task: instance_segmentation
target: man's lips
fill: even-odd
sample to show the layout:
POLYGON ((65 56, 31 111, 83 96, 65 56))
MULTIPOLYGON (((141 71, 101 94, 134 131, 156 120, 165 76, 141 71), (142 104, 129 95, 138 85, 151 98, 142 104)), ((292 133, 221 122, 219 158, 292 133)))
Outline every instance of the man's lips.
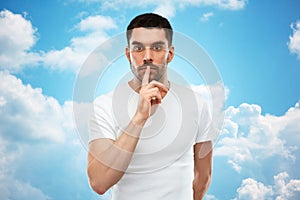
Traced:
POLYGON ((156 70, 157 72, 158 68, 157 66, 146 65, 139 68, 140 71, 148 69, 147 68, 147 66, 150 66, 150 70, 156 70))
MULTIPOLYGON (((148 68, 140 68, 139 71, 144 71, 148 68)), ((156 68, 150 68, 150 70, 159 70, 156 68)))

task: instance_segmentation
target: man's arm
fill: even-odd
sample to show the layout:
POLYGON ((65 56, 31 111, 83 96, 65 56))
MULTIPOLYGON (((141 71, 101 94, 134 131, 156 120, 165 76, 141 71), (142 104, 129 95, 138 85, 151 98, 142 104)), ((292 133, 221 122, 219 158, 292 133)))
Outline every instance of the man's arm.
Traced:
POLYGON ((194 195, 193 193, 194 200, 202 200, 209 187, 211 179, 212 173, 212 157, 213 153, 212 148, 212 142, 210 141, 206 141, 208 142, 204 142, 196 143, 194 146, 194 176, 193 187, 194 195))
POLYGON ((133 124, 135 123, 131 121, 126 131, 121 134, 119 138, 115 141, 110 139, 98 139, 91 142, 89 148, 88 161, 87 172, 89 179, 90 184, 92 188, 96 193, 100 194, 104 194, 108 189, 119 181, 124 174, 129 164, 138 141, 141 130, 140 126, 144 125, 142 121, 139 126, 133 124))

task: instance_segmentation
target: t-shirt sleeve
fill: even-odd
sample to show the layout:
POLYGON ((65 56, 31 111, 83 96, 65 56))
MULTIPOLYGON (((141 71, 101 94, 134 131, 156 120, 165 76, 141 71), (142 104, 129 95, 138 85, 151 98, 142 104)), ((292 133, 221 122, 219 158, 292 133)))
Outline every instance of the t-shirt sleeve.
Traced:
POLYGON ((96 139, 106 138, 109 139, 116 140, 116 137, 117 129, 115 125, 114 120, 112 113, 112 110, 110 98, 105 96, 101 96, 97 98, 96 98, 93 104, 93 108, 90 114, 89 121, 89 142, 90 142, 96 139))
POLYGON ((217 136, 217 134, 213 132, 212 121, 212 114, 206 101, 205 101, 198 97, 197 101, 198 103, 198 115, 199 119, 198 120, 198 126, 197 135, 195 140, 195 144, 196 143, 215 140, 217 136))

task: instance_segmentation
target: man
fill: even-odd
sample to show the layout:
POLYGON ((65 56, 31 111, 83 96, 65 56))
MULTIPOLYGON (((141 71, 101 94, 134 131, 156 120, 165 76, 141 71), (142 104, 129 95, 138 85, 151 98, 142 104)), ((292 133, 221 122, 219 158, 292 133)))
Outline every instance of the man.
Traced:
POLYGON ((174 56, 174 48, 172 44, 172 29, 168 20, 156 14, 148 13, 135 17, 127 27, 127 37, 128 45, 125 53, 134 76, 128 83, 117 88, 113 92, 99 97, 95 100, 90 122, 90 142, 87 171, 92 189, 99 194, 105 193, 108 189, 112 188, 112 200, 202 200, 210 184, 212 168, 212 142, 214 138, 210 132, 210 125, 211 121, 210 114, 206 105, 199 95, 184 87, 168 81, 167 72, 167 66, 174 56))

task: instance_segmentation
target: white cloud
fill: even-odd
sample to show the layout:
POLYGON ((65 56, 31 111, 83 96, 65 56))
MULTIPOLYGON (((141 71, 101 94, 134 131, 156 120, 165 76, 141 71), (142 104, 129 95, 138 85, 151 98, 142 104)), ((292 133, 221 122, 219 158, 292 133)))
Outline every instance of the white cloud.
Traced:
POLYGON ((234 200, 254 200, 267 199, 286 200, 290 200, 299 199, 300 195, 300 180, 288 180, 289 176, 286 172, 282 172, 275 176, 274 177, 274 185, 264 185, 264 183, 259 182, 251 178, 244 179, 241 186, 237 189, 237 196, 234 200))
POLYGON ((77 72, 88 56, 93 50, 109 38, 106 31, 117 28, 116 24, 112 18, 104 16, 96 15, 98 16, 90 16, 82 20, 75 27, 78 31, 85 32, 85 36, 77 37, 72 38, 70 46, 68 46, 60 50, 54 50, 44 53, 43 58, 44 65, 52 69, 57 70, 69 70, 77 72))
POLYGON ((65 120, 63 117, 63 111, 57 100, 51 97, 47 97, 43 95, 41 89, 34 89, 29 85, 23 85, 22 81, 11 75, 0 70, 0 100, 3 102, 0 107, 0 136, 12 141, 19 140, 50 140, 58 142, 63 142, 65 138, 64 134, 64 130, 61 126, 65 120))
POLYGON ((214 195, 206 194, 204 198, 204 200, 218 200, 214 195))
POLYGON ((13 177, 9 177, 3 176, 0 175, 0 199, 4 200, 15 199, 36 199, 43 200, 52 199, 46 195, 41 191, 37 188, 33 187, 30 183, 23 182, 19 180, 15 180, 13 177))
POLYGON ((274 175, 274 180, 275 184, 274 189, 277 195, 276 198, 276 200, 286 200, 299 199, 300 195, 300 180, 294 180, 296 179, 288 180, 289 176, 286 172, 283 172, 279 174, 275 176, 274 175))
POLYGON ((170 17, 174 17, 177 9, 184 9, 191 6, 212 6, 228 10, 239 10, 244 8, 249 0, 221 0, 223 1, 217 0, 167 0, 163 1, 157 0, 143 0, 139 1, 123 0, 103 1, 97 0, 77 0, 80 2, 89 3, 87 4, 94 3, 100 3, 103 9, 120 9, 122 4, 122 10, 125 7, 133 8, 138 7, 144 8, 148 6, 154 6, 154 12, 170 18, 170 17))
POLYGON ((213 85, 203 85, 205 84, 199 85, 192 85, 191 88, 194 91, 201 94, 201 95, 205 100, 211 104, 214 102, 217 107, 218 110, 224 109, 225 100, 227 99, 229 93, 229 89, 228 88, 224 86, 222 82, 219 82, 213 85), (215 97, 214 98, 214 99, 211 98, 215 97), (212 96, 213 95, 215 96, 212 96))
POLYGON ((14 14, 8 10, 0 11, 0 42, 1 46, 0 47, 0 69, 7 69, 11 71, 18 71, 24 66, 29 65, 36 65, 40 60, 39 54, 29 51, 33 47, 37 40, 37 29, 32 26, 31 22, 25 19, 22 15, 18 14, 14 14))
POLYGON ((109 30, 117 27, 113 19, 112 18, 98 15, 96 16, 90 16, 82 20, 77 26, 78 29, 82 31, 102 32, 105 30, 109 30))
POLYGON ((76 126, 81 142, 82 145, 87 149, 88 149, 89 134, 88 133, 88 120, 91 112, 93 108, 92 105, 92 103, 78 103, 74 102, 69 104, 70 105, 68 109, 68 113, 74 113, 74 122, 76 126))
POLYGON ((299 59, 300 59, 300 21, 295 22, 297 23, 292 23, 291 26, 290 26, 293 31, 293 32, 292 36, 289 36, 288 49, 289 47, 290 52, 296 54, 299 59))
POLYGON ((220 7, 224 9, 235 10, 239 10, 244 8, 248 1, 249 0, 225 0, 221 1, 217 0, 204 0, 209 3, 213 3, 214 5, 218 5, 220 7))
POLYGON ((239 173, 241 172, 241 166, 234 162, 235 161, 229 160, 228 159, 228 163, 233 167, 233 169, 239 173))
POLYGON ((214 17, 214 13, 212 12, 207 12, 209 13, 205 13, 201 16, 200 21, 203 22, 207 22, 213 15, 214 17))
MULTIPOLYGON (((77 31, 83 35, 74 37, 70 40, 70 45, 67 46, 61 49, 54 49, 47 51, 33 52, 32 47, 36 44, 38 37, 37 28, 34 28, 31 23, 26 17, 19 14, 15 14, 7 10, 0 11, 0 25, 2 28, 0 31, 0 41, 1 45, 0 50, 0 68, 9 70, 11 72, 19 72, 25 67, 30 67, 38 65, 42 65, 51 69, 62 71, 67 70, 77 72, 80 68, 90 53, 103 42, 109 38, 108 31, 117 28, 116 22, 110 17, 98 15, 94 16, 90 16, 81 20, 78 24, 74 26, 77 31)), ((166 1, 162 2, 157 0, 153 1, 147 0, 134 2, 126 0, 104 1, 105 2, 94 0, 96 1, 82 1, 88 3, 101 2, 102 7, 110 8, 115 7, 120 4, 130 7, 137 7, 154 6, 154 12, 161 14, 167 17, 174 17, 177 9, 183 9, 189 6, 207 5, 208 6, 216 6, 227 9, 239 9, 245 6, 246 1, 229 0, 225 1, 207 0, 192 1, 188 0, 184 1, 166 1)), ((209 12, 206 17, 212 16, 209 12)))
POLYGON ((261 113, 261 107, 257 105, 243 103, 237 108, 230 106, 226 111, 224 129, 216 148, 215 149, 215 156, 225 156, 228 158, 228 162, 236 171, 240 172, 243 165, 248 162, 258 163, 266 159, 278 156, 286 161, 294 162, 296 158, 294 152, 298 149, 298 145, 300 142, 300 136, 297 134, 300 129, 300 110, 298 104, 291 108, 282 116, 274 116, 269 114, 263 115, 261 113))
MULTIPOLYGON (((62 106, 52 97, 43 96, 41 89, 33 88, 29 85, 24 85, 21 80, 6 72, 0 72, 0 116, 0 199, 6 200, 11 199, 95 199, 96 196, 89 187, 86 175, 86 158, 87 154, 86 150, 81 143, 86 138, 79 138, 75 131, 75 125, 73 121, 73 102, 65 102, 62 106), (72 184, 68 184, 71 179, 72 184)), ((88 119, 85 116, 79 114, 80 122, 88 119)), ((87 106, 83 104, 82 111, 85 114, 87 106)), ((77 104, 77 110, 80 110, 80 104, 77 104)), ((78 127, 82 126, 79 122, 78 127)))
POLYGON ((262 183, 257 181, 250 178, 242 180, 242 183, 241 187, 237 189, 237 191, 238 195, 236 199, 239 200, 254 200, 267 199, 271 199, 272 193, 273 195, 272 187, 268 186, 266 186, 262 183))
POLYGON ((15 14, 7 10, 5 10, 0 12, 0 26, 2 27, 0 31, 0 69, 4 69, 13 72, 19 72, 25 67, 31 67, 40 64, 53 70, 57 70, 61 71, 66 70, 77 72, 80 67, 84 62, 87 57, 96 47, 109 38, 107 31, 117 28, 115 21, 110 17, 98 15, 94 16, 90 16, 81 20, 74 28, 83 35, 82 36, 74 37, 70 40, 70 45, 65 47, 62 49, 55 49, 48 51, 41 51, 37 53, 32 51, 32 48, 35 44, 37 40, 37 29, 33 27, 30 21, 20 14, 15 14))
POLYGON ((50 140, 47 142, 32 142, 28 141, 24 142, 16 141, 5 141, 5 138, 0 137, 0 142, 1 146, 0 151, 0 200, 19 199, 97 199, 95 198, 90 198, 94 195, 89 187, 86 175, 86 150, 78 143, 71 141, 76 139, 76 135, 74 132, 71 137, 69 137, 70 140, 63 143, 54 143, 50 140), (71 180, 72 184, 69 184, 71 180))
POLYGON ((157 6, 153 12, 161 15, 167 18, 170 18, 175 16, 176 8, 174 4, 173 4, 169 1, 166 1, 162 2, 157 6))
POLYGON ((0 200, 19 199, 39 199, 43 200, 45 199, 49 199, 49 197, 36 187, 32 186, 29 182, 25 182, 21 180, 19 180, 12 176, 15 171, 15 165, 20 158, 20 152, 16 151, 11 151, 8 149, 15 149, 16 147, 15 143, 11 144, 10 142, 3 140, 2 135, 0 135, 0 200))

